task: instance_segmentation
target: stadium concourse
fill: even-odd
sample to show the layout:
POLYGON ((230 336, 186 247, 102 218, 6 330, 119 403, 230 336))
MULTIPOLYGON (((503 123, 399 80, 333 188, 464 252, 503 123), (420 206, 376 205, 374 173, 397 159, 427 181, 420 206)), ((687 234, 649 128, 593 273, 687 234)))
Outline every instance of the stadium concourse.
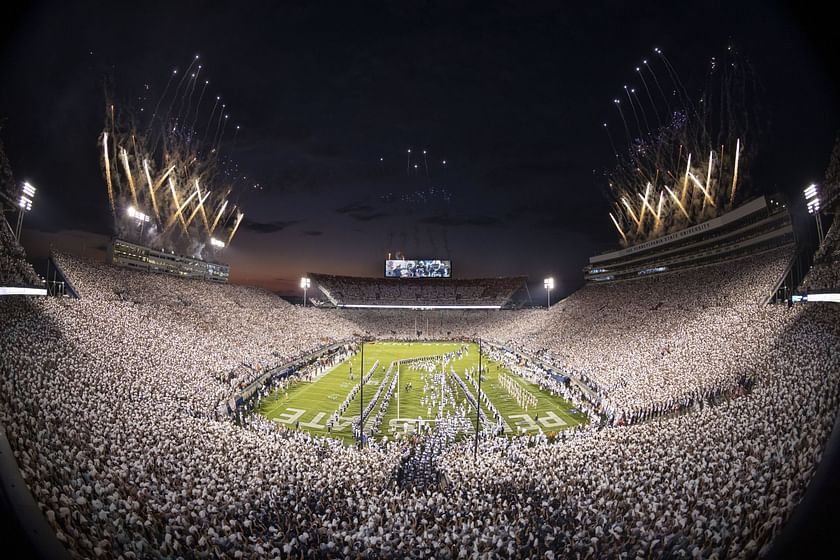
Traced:
MULTIPOLYGON (((0 298, 0 350, 3 388, 0 416, 23 476, 46 518, 73 557, 416 557, 739 558, 765 555, 798 504, 818 464, 838 409, 840 316, 835 306, 762 306, 790 255, 780 249, 736 261, 632 281, 587 286, 549 310, 432 312, 427 338, 483 337, 537 356, 587 383, 605 421, 564 433, 551 443, 545 437, 483 438, 476 463, 471 441, 444 445, 434 431, 424 439, 358 448, 282 428, 251 415, 241 426, 218 416, 218 404, 252 378, 235 375, 243 363, 273 365, 368 332, 379 339, 416 337, 413 314, 376 310, 322 310, 292 306, 263 290, 128 271, 57 254, 55 260, 82 298, 0 298), (431 452, 444 480, 440 484, 397 485, 395 474, 408 457, 422 461, 431 452)), ((3 276, 23 265, 2 259, 3 276)))

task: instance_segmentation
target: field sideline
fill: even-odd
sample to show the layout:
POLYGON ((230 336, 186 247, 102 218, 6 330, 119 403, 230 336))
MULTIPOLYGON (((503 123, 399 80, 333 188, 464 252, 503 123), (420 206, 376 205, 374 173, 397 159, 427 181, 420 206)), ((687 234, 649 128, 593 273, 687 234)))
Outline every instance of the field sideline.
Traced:
MULTIPOLYGON (((361 406, 366 407, 384 380, 390 364, 397 360, 438 356, 461 349, 463 355, 449 364, 474 395, 476 389, 467 381, 466 370, 477 371, 479 356, 478 345, 453 342, 369 342, 364 347, 364 367, 368 372, 378 360, 376 371, 364 386, 364 403, 357 393, 338 422, 328 431, 327 422, 359 382, 361 375, 361 353, 357 353, 311 382, 297 380, 285 391, 277 391, 260 402, 257 411, 264 416, 283 425, 308 431, 316 435, 339 437, 347 443, 353 443, 351 423, 358 420, 361 406)), ((490 360, 483 354, 484 375, 481 388, 502 416, 506 435, 533 434, 541 428, 546 433, 574 427, 586 421, 586 415, 573 410, 572 404, 541 389, 497 363, 490 360), (500 376, 507 377, 507 385, 503 384, 500 376)), ((390 440, 398 433, 412 432, 420 418, 424 423, 433 420, 436 412, 431 405, 430 393, 424 393, 423 386, 431 387, 431 373, 403 364, 399 369, 399 382, 386 411, 376 439, 386 434, 390 440)), ((457 405, 446 407, 445 411, 466 410, 475 429, 475 408, 468 403, 460 386, 450 374, 448 365, 445 385, 457 405)), ((369 416, 368 421, 379 411, 381 396, 369 416)), ((483 406, 484 413, 491 417, 490 411, 483 406)), ((382 395, 388 390, 385 386, 382 395)))

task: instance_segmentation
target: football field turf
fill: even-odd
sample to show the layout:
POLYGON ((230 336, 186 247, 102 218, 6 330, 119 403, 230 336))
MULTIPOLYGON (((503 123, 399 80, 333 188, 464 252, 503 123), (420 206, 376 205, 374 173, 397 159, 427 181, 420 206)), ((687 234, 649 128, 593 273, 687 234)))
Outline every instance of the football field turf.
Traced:
MULTIPOLYGON (((451 361, 444 377, 447 389, 454 399, 455 405, 448 405, 444 410, 452 412, 457 407, 467 411, 475 426, 475 408, 467 403, 462 387, 450 372, 452 367, 474 396, 477 392, 465 374, 465 370, 476 371, 479 359, 478 345, 455 342, 368 342, 364 348, 364 368, 367 373, 378 360, 375 372, 364 386, 364 402, 358 392, 328 433, 327 421, 339 408, 347 396, 360 382, 362 367, 360 352, 310 382, 297 380, 284 392, 278 391, 261 401, 257 411, 274 422, 320 435, 331 435, 353 444, 351 423, 358 420, 361 406, 366 407, 383 381, 392 362, 414 358, 434 357, 463 349, 461 357, 451 361)), ((500 364, 489 360, 484 353, 482 363, 484 371, 481 388, 502 416, 506 435, 533 434, 540 428, 547 433, 573 427, 586 421, 586 415, 573 410, 572 404, 541 389, 536 385, 513 373, 500 364)), ((392 395, 375 439, 387 435, 391 440, 397 432, 413 432, 420 418, 424 422, 433 421, 437 411, 430 403, 430 393, 424 393, 423 386, 431 387, 431 374, 423 369, 404 363, 398 368, 395 364, 393 372, 367 419, 366 434, 371 420, 377 413, 393 377, 399 368, 399 381, 392 395)), ((493 418, 488 409, 481 406, 488 417, 493 418)))

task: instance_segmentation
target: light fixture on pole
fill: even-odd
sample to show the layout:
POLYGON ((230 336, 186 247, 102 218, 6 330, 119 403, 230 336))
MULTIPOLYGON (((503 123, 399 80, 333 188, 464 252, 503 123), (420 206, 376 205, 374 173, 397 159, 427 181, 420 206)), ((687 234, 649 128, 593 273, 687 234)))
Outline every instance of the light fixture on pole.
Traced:
POLYGON ((308 288, 311 286, 311 281, 308 277, 305 277, 301 278, 300 286, 304 291, 304 297, 303 306, 306 307, 306 302, 307 298, 306 296, 308 288))
POLYGON ((210 243, 211 245, 219 248, 223 248, 225 247, 225 243, 224 242, 214 237, 210 239, 210 243))
POLYGON ((814 215, 816 221, 818 237, 820 245, 823 243, 824 237, 820 218, 821 202, 818 189, 816 184, 810 184, 804 191, 808 213, 814 215))
POLYGON ((550 308, 550 292, 554 287, 554 281, 553 277, 544 279, 544 286, 547 292, 547 309, 550 308))
POLYGON ((37 189, 28 182, 24 182, 22 188, 21 194, 18 203, 19 209, 18 220, 15 233, 16 241, 19 242, 23 219, 24 212, 28 212, 32 209, 32 205, 37 189))

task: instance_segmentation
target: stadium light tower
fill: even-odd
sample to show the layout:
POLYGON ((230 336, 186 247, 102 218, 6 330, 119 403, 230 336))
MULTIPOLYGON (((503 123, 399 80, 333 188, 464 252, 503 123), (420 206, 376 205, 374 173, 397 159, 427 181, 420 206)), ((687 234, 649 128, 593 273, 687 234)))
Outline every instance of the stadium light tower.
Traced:
POLYGON ((824 238, 820 216, 820 206, 821 202, 818 189, 816 184, 810 184, 804 191, 808 213, 814 215, 816 221, 818 237, 820 245, 822 245, 824 238))
POLYGON ((144 213, 140 211, 135 209, 133 206, 129 206, 126 212, 129 217, 133 218, 137 222, 141 229, 140 236, 141 240, 143 237, 143 231, 145 227, 145 224, 149 222, 150 220, 149 216, 144 213))
POLYGON ((307 297, 306 296, 308 288, 311 286, 311 281, 310 279, 306 277, 302 277, 301 279, 300 286, 304 291, 304 297, 303 306, 306 307, 306 301, 307 297))
POLYGON ((554 281, 553 277, 544 279, 544 286, 546 290, 547 294, 547 309, 550 308, 550 293, 554 286, 554 281))
POLYGON ((31 210, 35 194, 37 189, 28 182, 24 182, 22 188, 21 194, 18 203, 19 208, 18 221, 16 226, 15 237, 17 242, 19 243, 22 226, 24 213, 31 210))

